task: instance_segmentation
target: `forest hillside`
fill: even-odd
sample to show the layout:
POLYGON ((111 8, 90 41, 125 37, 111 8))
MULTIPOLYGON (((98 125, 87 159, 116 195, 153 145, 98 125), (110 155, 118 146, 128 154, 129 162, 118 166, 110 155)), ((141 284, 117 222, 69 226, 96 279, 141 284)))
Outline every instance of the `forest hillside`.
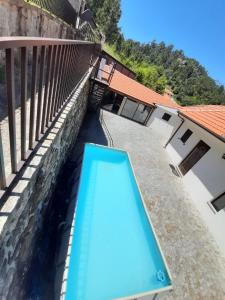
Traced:
POLYGON ((88 4, 93 13, 94 18, 106 37, 106 41, 105 50, 109 52, 123 63, 136 72, 138 81, 160 93, 164 92, 165 87, 171 88, 174 94, 176 101, 182 105, 211 104, 225 104, 225 93, 224 86, 219 84, 212 78, 208 74, 206 69, 195 59, 187 57, 182 50, 175 49, 173 45, 166 45, 163 41, 158 43, 154 40, 145 44, 129 39, 125 39, 118 25, 121 15, 121 11, 120 0, 87 0, 88 4))

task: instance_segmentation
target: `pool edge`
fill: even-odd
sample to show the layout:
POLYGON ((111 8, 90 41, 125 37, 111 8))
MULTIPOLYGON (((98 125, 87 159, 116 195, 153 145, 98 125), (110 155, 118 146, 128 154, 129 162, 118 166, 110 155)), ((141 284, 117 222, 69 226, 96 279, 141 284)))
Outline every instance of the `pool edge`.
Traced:
MULTIPOLYGON (((164 264, 171 284, 165 287, 141 293, 123 297, 111 299, 114 300, 130 300, 146 296, 155 295, 164 292, 173 290, 172 278, 170 270, 163 252, 153 224, 150 218, 148 210, 144 200, 143 194, 142 194, 138 180, 135 173, 131 158, 129 152, 120 148, 101 145, 93 143, 85 143, 84 150, 85 151, 86 145, 91 145, 96 147, 109 149, 122 152, 126 154, 131 167, 136 184, 138 189, 145 213, 152 230, 154 237, 164 264)), ((71 249, 72 249, 72 241, 75 228, 75 222, 77 205, 75 205, 73 221, 71 227, 71 229, 68 244, 68 249, 65 264, 65 269, 63 273, 61 293, 60 294, 60 299, 65 300, 66 296, 69 269, 71 249)), ((81 172, 79 180, 79 186, 77 196, 80 188, 80 181, 82 174, 84 158, 84 152, 83 154, 81 168, 81 172)))

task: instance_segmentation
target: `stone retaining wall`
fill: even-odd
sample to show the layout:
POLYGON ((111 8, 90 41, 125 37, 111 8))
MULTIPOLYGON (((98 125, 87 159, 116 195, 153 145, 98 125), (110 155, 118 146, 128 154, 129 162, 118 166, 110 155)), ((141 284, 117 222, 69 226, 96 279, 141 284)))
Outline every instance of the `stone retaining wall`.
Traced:
POLYGON ((30 36, 35 37, 58 38, 64 38, 73 39, 75 32, 71 27, 59 19, 54 17, 35 6, 28 4, 22 0, 0 0, 0 36, 30 36))
POLYGON ((24 279, 34 250, 35 235, 41 227, 50 198, 55 187, 57 176, 61 167, 75 142, 85 114, 87 106, 87 100, 90 86, 89 79, 92 70, 90 70, 79 86, 75 93, 62 112, 57 121, 26 166, 21 176, 1 210, 0 213, 0 299, 8 299, 12 300, 24 299, 24 279))

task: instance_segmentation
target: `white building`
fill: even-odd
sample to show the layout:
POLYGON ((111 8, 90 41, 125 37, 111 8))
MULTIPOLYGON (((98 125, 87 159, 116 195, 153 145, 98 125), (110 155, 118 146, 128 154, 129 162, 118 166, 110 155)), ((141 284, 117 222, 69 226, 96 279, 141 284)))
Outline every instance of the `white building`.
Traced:
POLYGON ((176 104, 171 97, 171 95, 166 94, 162 96, 125 75, 115 69, 115 71, 107 87, 108 91, 108 96, 102 102, 102 107, 113 112, 137 122, 148 126, 158 132, 162 139, 163 143, 162 145, 169 154, 171 161, 171 168, 176 175, 181 176, 184 184, 200 214, 218 244, 219 248, 225 256, 225 234, 222 232, 225 227, 225 122, 225 106, 217 105, 213 105, 182 107, 176 104))
POLYGON ((173 134, 179 126, 181 124, 182 120, 178 117, 178 113, 177 108, 174 108, 161 105, 157 105, 150 118, 147 125, 148 126, 158 132, 158 133, 162 138, 163 136, 163 145, 165 145, 168 140, 173 134))
POLYGON ((164 137, 165 147, 171 159, 171 163, 182 178, 184 184, 200 214, 214 237, 221 251, 225 254, 225 235, 223 231, 225 227, 225 132, 225 106, 215 106, 209 105, 207 106, 199 106, 183 108, 177 110, 161 106, 157 107, 151 117, 148 124, 157 131, 164 137))

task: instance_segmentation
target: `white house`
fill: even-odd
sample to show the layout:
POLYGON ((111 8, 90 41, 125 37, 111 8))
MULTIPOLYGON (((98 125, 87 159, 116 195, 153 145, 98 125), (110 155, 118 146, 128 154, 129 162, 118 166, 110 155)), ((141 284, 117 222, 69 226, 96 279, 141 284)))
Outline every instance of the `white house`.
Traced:
MULTIPOLYGON (((171 98, 171 91, 167 91, 163 96, 140 83, 133 79, 134 75, 131 70, 125 70, 125 68, 118 63, 114 69, 111 64, 111 60, 107 59, 101 59, 101 68, 103 71, 99 72, 98 77, 98 83, 99 85, 99 80, 106 85, 104 94, 101 101, 101 106, 102 108, 132 120, 141 124, 146 125, 149 121, 149 119, 157 105, 161 105, 163 110, 163 105, 171 109, 171 114, 173 111, 173 108, 179 107, 171 98), (109 65, 107 64, 107 60, 109 60, 109 65), (129 76, 125 75, 128 73, 129 76)), ((157 125, 154 121, 154 126, 158 126, 157 125)), ((168 129, 168 137, 170 133, 168 129)), ((174 113, 176 111, 174 108, 174 113)))
POLYGON ((158 132, 158 134, 162 137, 163 145, 165 145, 168 140, 173 134, 183 121, 182 120, 178 115, 178 111, 177 108, 174 108, 161 105, 156 105, 156 107, 151 116, 147 124, 147 126, 148 126, 158 132))
POLYGON ((194 106, 185 108, 181 108, 177 110, 158 106, 152 115, 149 121, 149 126, 154 128, 165 138, 164 140, 168 139, 164 146, 170 157, 171 163, 175 168, 182 178, 184 184, 200 214, 214 237, 221 251, 225 254, 225 235, 223 230, 225 227, 225 136, 225 106, 208 105, 206 106, 194 106))
POLYGON ((107 86, 108 92, 108 96, 103 99, 102 103, 102 107, 132 120, 148 126, 156 131, 162 138, 163 146, 170 156, 172 168, 175 173, 181 176, 184 184, 198 210, 218 244, 219 247, 225 257, 225 234, 222 232, 225 227, 225 122, 225 106, 217 105, 182 107, 176 104, 171 97, 171 95, 166 94, 162 96, 118 71, 116 69, 107 86))

